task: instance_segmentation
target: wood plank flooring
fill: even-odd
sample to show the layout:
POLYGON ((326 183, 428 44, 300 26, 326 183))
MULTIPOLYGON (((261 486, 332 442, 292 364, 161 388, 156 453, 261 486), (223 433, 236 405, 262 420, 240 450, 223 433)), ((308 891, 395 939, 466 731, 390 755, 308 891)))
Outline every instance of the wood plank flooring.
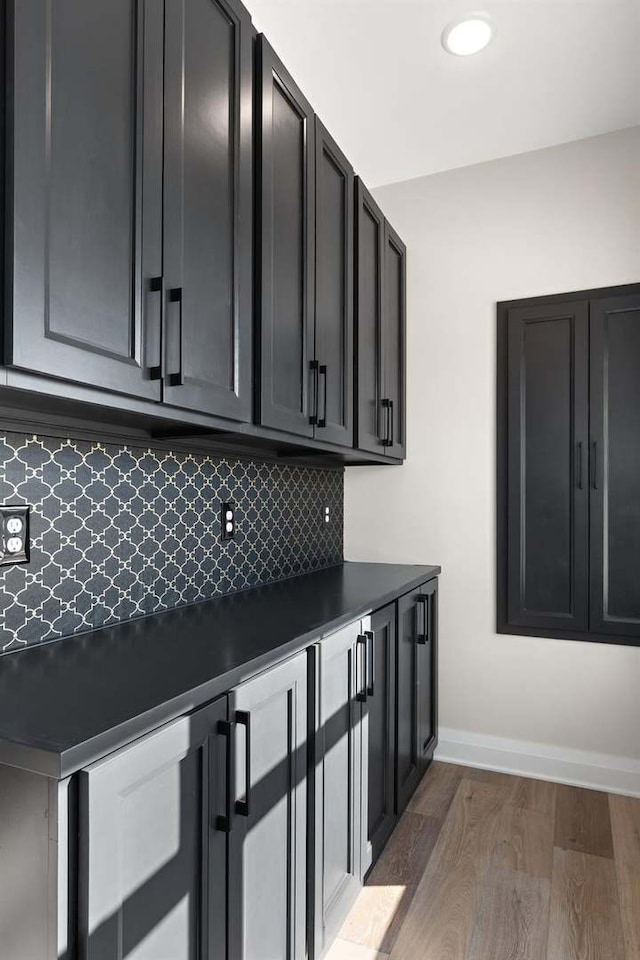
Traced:
POLYGON ((372 873, 326 960, 640 960, 640 800, 449 764, 434 763, 426 775, 372 873))

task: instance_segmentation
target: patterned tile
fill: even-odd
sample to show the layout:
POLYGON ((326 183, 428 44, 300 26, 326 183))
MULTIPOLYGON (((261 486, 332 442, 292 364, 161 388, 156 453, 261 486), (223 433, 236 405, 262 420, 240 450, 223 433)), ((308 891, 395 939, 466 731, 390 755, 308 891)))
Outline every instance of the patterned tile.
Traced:
POLYGON ((343 559, 343 471, 234 460, 15 434, 0 435, 0 502, 31 505, 31 559, 29 565, 0 568, 0 651, 8 652, 47 640, 329 566, 343 559), (220 534, 220 503, 230 499, 236 507, 237 534, 234 541, 222 542, 220 534), (324 506, 331 507, 331 523, 324 523, 324 506))

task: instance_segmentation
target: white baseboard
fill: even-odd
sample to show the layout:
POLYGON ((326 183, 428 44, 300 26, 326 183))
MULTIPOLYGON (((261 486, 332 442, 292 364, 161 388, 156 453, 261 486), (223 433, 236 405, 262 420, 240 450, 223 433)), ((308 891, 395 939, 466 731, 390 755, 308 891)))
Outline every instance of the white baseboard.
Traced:
POLYGON ((636 797, 640 797, 640 760, 605 754, 561 748, 550 745, 503 738, 441 727, 439 733, 439 742, 435 756, 437 760, 563 783, 636 797))

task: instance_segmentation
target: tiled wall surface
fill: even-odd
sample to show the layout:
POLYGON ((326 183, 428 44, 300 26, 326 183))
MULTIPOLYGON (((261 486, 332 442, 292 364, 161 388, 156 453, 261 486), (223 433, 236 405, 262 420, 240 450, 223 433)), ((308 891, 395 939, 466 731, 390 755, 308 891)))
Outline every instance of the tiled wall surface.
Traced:
POLYGON ((6 652, 62 636, 332 565, 343 558, 343 472, 260 463, 13 434, 0 435, 0 503, 31 504, 31 560, 27 566, 0 567, 0 651, 6 652), (234 541, 220 541, 220 504, 224 499, 234 502, 238 529, 234 541), (330 523, 324 521, 325 506, 330 507, 330 523))

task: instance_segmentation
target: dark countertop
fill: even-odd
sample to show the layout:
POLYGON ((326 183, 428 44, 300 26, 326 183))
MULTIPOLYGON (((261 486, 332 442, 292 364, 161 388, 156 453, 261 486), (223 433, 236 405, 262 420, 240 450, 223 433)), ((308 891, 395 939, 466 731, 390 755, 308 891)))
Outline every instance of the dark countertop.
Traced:
POLYGON ((441 567, 349 562, 318 572, 117 625, 0 657, 0 762, 61 779, 140 736, 228 691, 241 681, 341 627, 381 607, 439 573, 441 567))

